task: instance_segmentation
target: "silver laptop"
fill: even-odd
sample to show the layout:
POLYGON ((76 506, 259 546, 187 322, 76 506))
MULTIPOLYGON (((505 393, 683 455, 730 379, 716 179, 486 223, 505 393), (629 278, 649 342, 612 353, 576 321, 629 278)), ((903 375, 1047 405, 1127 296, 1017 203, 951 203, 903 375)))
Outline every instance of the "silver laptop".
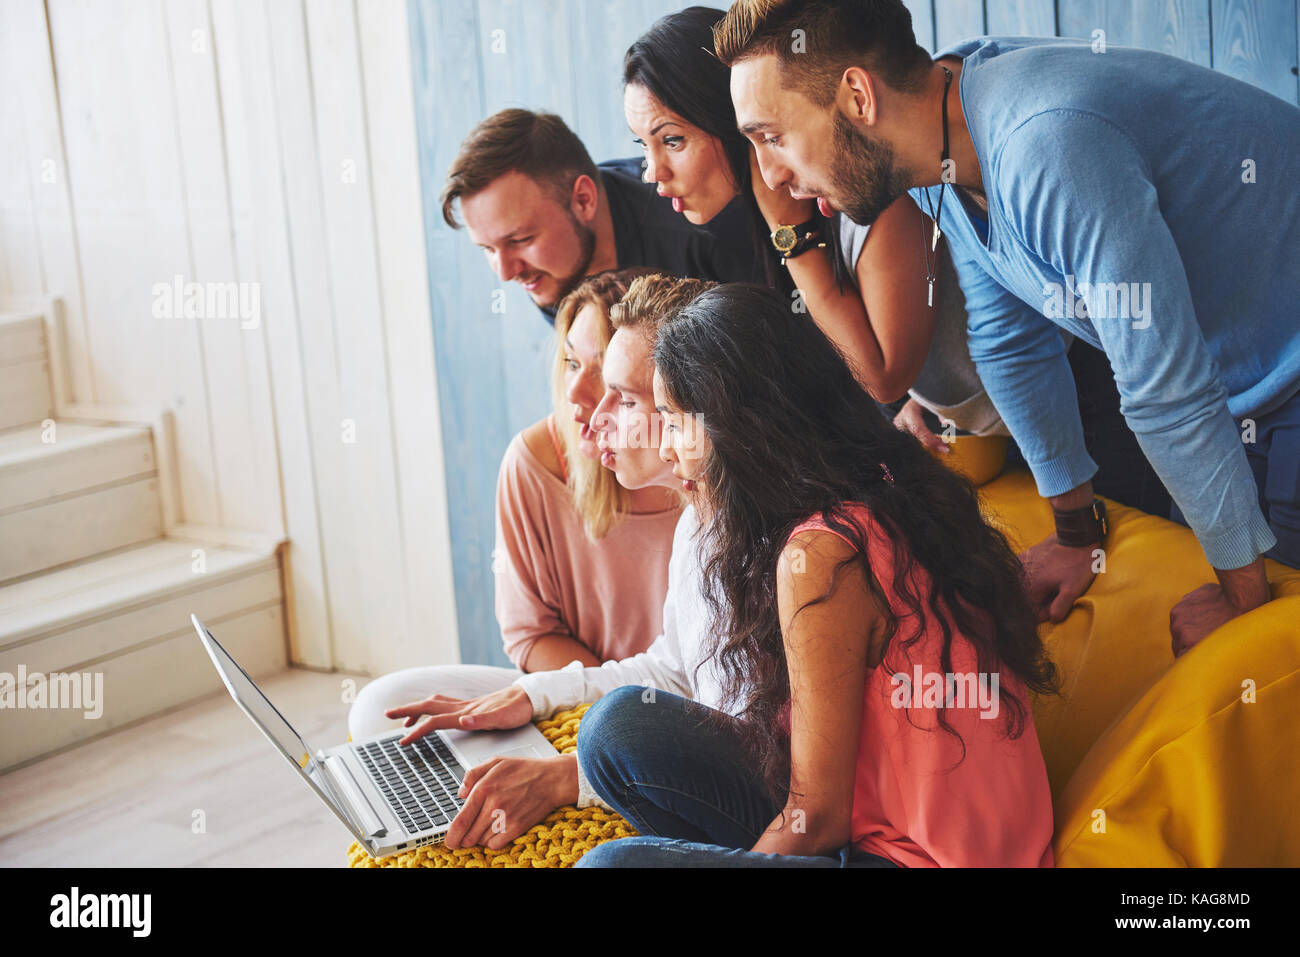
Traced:
POLYGON ((396 743, 410 731, 400 729, 314 753, 241 667, 194 614, 191 621, 235 702, 373 857, 379 858, 424 845, 440 843, 463 802, 456 797, 466 770, 496 756, 551 757, 558 752, 531 723, 511 731, 435 731, 404 747, 396 743))

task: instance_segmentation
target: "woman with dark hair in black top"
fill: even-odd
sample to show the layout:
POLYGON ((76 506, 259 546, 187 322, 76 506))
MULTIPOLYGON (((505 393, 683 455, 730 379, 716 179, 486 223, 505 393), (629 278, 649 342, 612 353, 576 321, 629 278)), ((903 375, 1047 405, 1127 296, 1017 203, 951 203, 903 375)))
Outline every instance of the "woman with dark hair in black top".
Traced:
POLYGON ((627 123, 645 154, 644 176, 691 222, 713 230, 742 217, 754 221, 753 241, 734 253, 753 260, 755 278, 781 293, 797 312, 806 311, 848 358, 860 383, 881 403, 902 399, 921 371, 933 336, 936 310, 927 304, 927 270, 921 237, 928 234, 929 222, 909 196, 900 198, 872 224, 853 275, 840 252, 840 214, 819 207, 815 197, 792 198, 799 185, 789 180, 770 188, 759 171, 754 145, 738 131, 730 90, 730 70, 713 54, 713 29, 724 11, 698 5, 660 18, 626 52, 624 64, 624 106, 627 123))

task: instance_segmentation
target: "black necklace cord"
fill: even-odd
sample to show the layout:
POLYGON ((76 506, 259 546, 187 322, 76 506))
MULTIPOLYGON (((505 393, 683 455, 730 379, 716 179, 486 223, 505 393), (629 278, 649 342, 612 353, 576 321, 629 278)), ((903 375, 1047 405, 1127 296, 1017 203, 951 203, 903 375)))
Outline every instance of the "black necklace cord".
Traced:
POLYGON ((943 149, 941 155, 941 176, 939 200, 937 211, 931 201, 928 187, 925 192, 927 207, 934 225, 931 241, 926 245, 923 232, 923 245, 927 270, 928 304, 933 307, 933 297, 937 268, 937 246, 941 233, 940 222, 945 191, 947 184, 943 177, 946 173, 946 165, 950 157, 949 127, 947 98, 953 77, 953 72, 946 67, 942 67, 945 75, 944 95, 941 101, 943 149))

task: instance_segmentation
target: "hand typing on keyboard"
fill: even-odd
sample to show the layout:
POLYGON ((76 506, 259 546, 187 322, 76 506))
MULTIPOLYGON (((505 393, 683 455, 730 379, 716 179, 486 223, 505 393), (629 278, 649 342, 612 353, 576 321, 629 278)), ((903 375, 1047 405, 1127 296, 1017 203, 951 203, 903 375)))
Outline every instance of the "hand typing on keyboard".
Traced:
POLYGON ((510 729, 523 726, 533 719, 533 706, 525 691, 517 685, 511 685, 496 692, 473 699, 466 700, 437 695, 384 712, 389 719, 405 718, 404 726, 409 728, 424 715, 429 717, 398 742, 403 747, 435 730, 485 730, 510 729))

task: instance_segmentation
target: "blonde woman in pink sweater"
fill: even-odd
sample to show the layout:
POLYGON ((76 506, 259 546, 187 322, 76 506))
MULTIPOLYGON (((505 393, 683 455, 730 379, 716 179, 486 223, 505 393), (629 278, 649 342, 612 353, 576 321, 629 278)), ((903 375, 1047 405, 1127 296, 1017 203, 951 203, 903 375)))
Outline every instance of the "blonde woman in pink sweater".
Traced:
MULTIPOLYGON (((552 414, 516 435, 505 452, 498 476, 494 568, 496 585, 495 611, 512 668, 466 664, 423 666, 384 675, 363 687, 349 714, 349 730, 355 741, 401 727, 403 721, 385 716, 388 710, 435 695, 468 700, 506 687, 524 673, 556 669, 576 660, 590 667, 645 651, 660 632, 673 534, 685 500, 672 489, 652 485, 631 491, 620 485, 613 471, 603 467, 592 420, 607 390, 601 373, 605 351, 613 332, 608 315, 633 278, 653 270, 630 268, 589 276, 558 305, 555 325, 557 338, 552 414)), ((652 468, 662 468, 655 445, 644 457, 652 468)))

